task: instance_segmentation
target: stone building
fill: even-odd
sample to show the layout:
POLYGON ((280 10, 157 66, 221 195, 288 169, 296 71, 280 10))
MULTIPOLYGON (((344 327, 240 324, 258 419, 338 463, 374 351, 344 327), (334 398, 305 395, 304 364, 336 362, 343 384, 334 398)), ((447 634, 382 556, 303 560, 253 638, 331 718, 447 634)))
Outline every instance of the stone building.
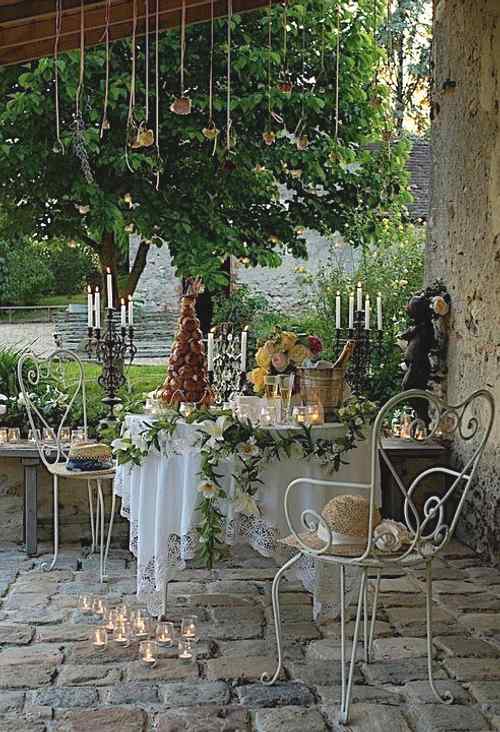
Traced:
MULTIPOLYGON (((498 411, 500 404, 500 0, 434 0, 434 76, 432 142, 433 150, 432 195, 426 265, 428 282, 440 276, 447 285, 452 297, 452 310, 450 328, 448 390, 449 401, 456 404, 476 388, 486 387, 494 392, 498 411)), ((481 467, 479 479, 471 493, 460 529, 461 536, 467 544, 493 555, 500 555, 500 422, 497 418, 481 467)), ((458 460, 470 454, 470 444, 462 443, 458 460)))

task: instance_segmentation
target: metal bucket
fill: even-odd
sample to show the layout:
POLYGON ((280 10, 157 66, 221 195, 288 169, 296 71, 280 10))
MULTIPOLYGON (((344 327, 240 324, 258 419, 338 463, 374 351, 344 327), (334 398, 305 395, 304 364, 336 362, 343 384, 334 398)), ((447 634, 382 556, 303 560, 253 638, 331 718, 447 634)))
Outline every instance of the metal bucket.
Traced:
POLYGON ((305 404, 312 403, 320 403, 324 409, 325 421, 335 421, 336 417, 336 412, 343 402, 345 370, 341 368, 308 369, 302 368, 297 369, 300 382, 300 394, 302 399, 305 404))

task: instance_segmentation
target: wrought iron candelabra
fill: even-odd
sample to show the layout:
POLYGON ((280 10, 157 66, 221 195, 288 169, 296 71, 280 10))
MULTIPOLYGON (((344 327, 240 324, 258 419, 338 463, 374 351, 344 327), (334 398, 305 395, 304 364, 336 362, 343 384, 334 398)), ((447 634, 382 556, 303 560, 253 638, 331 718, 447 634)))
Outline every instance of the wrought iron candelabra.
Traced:
POLYGON ((347 342, 354 341, 354 348, 352 356, 347 368, 345 377, 354 395, 361 395, 367 391, 372 371, 372 358, 374 354, 382 356, 384 351, 383 342, 383 330, 378 328, 375 332, 365 326, 365 312, 361 310, 355 310, 352 328, 336 328, 335 335, 335 350, 339 354, 347 342))
POLYGON ((134 331, 133 326, 122 326, 118 327, 113 316, 115 311, 109 307, 106 312, 104 329, 88 327, 88 338, 85 350, 90 358, 95 356, 102 365, 102 371, 97 383, 104 389, 105 396, 102 400, 109 410, 109 414, 100 423, 101 428, 116 420, 114 410, 121 400, 117 395, 118 390, 126 381, 124 373, 124 363, 128 355, 131 364, 138 350, 134 344, 134 331))

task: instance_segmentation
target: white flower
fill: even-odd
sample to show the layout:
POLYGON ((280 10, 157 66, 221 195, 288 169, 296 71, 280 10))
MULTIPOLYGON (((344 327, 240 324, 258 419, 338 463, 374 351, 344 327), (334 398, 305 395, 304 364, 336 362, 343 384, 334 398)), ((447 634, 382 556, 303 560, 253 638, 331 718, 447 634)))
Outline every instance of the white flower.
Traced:
POLYGON ((197 490, 206 498, 216 497, 218 491, 218 487, 212 482, 207 480, 202 482, 198 485, 197 490))
POLYGON ((235 500, 233 504, 235 511, 248 515, 259 515, 260 513, 257 503, 253 497, 246 493, 242 493, 235 500))
POLYGON ((411 544, 411 538, 407 527, 402 523, 389 519, 385 519, 375 528, 373 536, 376 548, 381 552, 391 553, 399 551, 404 544, 411 544))
POLYGON ((247 442, 243 442, 238 445, 237 450, 239 455, 241 459, 256 457, 259 453, 259 449, 256 443, 255 437, 250 437, 247 442))
POLYGON ((21 407, 25 405, 25 399, 23 394, 21 393, 19 393, 17 399, 17 403, 19 407, 21 407))
POLYGON ((200 429, 204 432, 211 436, 210 437, 206 444, 210 448, 214 448, 218 442, 222 442, 224 439, 224 433, 230 422, 230 419, 226 416, 219 416, 216 421, 206 420, 200 424, 200 429))
POLYGON ((8 401, 8 397, 3 394, 0 394, 0 401, 8 401))
POLYGON ((117 451, 127 450, 130 446, 130 441, 122 438, 117 438, 112 441, 111 446, 114 453, 119 452, 117 451))

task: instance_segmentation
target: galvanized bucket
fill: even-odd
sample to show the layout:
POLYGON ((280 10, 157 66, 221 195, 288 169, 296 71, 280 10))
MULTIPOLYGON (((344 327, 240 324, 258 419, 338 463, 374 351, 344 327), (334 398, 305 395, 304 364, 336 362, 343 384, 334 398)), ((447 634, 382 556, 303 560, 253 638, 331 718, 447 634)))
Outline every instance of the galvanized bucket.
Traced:
POLYGON ((305 404, 320 403, 324 409, 325 421, 335 421, 336 417, 336 412, 343 402, 345 369, 341 368, 326 368, 320 369, 308 368, 297 368, 300 384, 300 396, 305 404))

